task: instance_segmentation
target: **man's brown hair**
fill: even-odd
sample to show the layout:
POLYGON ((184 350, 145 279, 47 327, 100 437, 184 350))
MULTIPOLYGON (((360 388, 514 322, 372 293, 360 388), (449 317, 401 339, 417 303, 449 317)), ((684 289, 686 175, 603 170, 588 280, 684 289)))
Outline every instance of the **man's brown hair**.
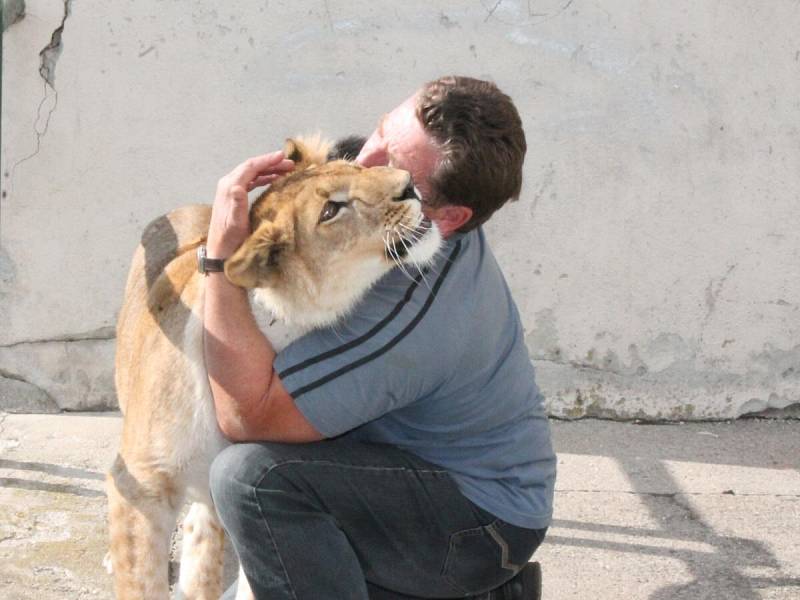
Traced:
POLYGON ((482 224, 509 199, 515 200, 519 197, 522 181, 522 169, 526 148, 526 141, 519 114, 511 99, 490 82, 461 76, 447 76, 428 83, 422 89, 418 98, 417 115, 424 129, 441 148, 443 155, 431 178, 433 197, 429 200, 432 205, 455 204, 472 208, 473 216, 459 231, 468 231, 482 224))

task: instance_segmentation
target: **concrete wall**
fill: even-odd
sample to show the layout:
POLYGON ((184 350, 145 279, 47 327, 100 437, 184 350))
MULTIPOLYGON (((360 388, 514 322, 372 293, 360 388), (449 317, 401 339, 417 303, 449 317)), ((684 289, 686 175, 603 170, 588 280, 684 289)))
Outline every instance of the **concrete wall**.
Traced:
POLYGON ((24 18, 6 30, 3 41, 2 216, 0 231, 0 409, 91 409, 112 404, 113 329, 130 255, 145 224, 178 204, 211 200, 217 178, 244 157, 279 147, 285 135, 320 130, 331 136, 370 131, 379 116, 428 79, 450 71, 493 79, 517 100, 530 142, 523 199, 494 217, 487 230, 518 301, 530 349, 552 415, 601 415, 628 418, 725 418, 800 402, 800 201, 800 7, 795 0, 555 0, 447 2, 386 2, 342 1, 122 2, 27 0, 24 18))

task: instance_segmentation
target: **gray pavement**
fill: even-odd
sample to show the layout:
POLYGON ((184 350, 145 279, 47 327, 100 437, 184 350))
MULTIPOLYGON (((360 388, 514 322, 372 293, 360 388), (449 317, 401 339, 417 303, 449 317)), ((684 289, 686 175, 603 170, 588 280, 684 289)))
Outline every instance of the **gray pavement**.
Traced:
MULTIPOLYGON (((555 520, 544 546, 536 553, 543 566, 545 600, 671 599, 796 600, 800 598, 800 421, 749 421, 668 425, 642 425, 586 420, 577 422, 552 422, 559 459, 555 520)), ((100 563, 106 551, 105 506, 102 477, 115 451, 121 423, 118 414, 0 415, 0 598, 6 600, 111 598, 111 583, 100 563)))

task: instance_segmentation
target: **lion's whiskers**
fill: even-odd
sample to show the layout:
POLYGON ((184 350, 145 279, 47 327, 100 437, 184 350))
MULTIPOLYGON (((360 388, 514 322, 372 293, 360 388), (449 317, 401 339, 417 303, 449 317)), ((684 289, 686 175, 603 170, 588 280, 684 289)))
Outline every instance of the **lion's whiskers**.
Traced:
POLYGON ((402 266, 395 255, 395 252, 393 248, 392 242, 390 240, 391 232, 392 231, 388 230, 384 232, 383 240, 383 244, 386 249, 386 254, 391 258, 393 263, 402 269, 402 266))
MULTIPOLYGON (((407 246, 404 238, 400 235, 401 242, 406 249, 407 254, 410 258, 412 263, 417 270, 425 285, 428 290, 433 291, 429 283, 425 277, 423 270, 420 266, 418 262, 414 259, 410 251, 409 245, 407 246)), ((417 238, 416 237, 417 241, 422 238, 417 238)))
POLYGON ((396 233, 393 228, 392 230, 386 229, 383 240, 388 254, 392 260, 409 280, 414 281, 414 279, 404 267, 399 258, 394 240, 390 239, 392 233, 396 233))
POLYGON ((426 278, 423 270, 418 262, 414 259, 409 247, 406 243, 406 238, 396 230, 396 226, 398 225, 410 232, 410 236, 416 242, 420 241, 424 234, 415 229, 413 229, 399 221, 393 229, 400 239, 401 242, 405 248, 411 263, 417 270, 427 288, 431 290, 430 285, 426 278))

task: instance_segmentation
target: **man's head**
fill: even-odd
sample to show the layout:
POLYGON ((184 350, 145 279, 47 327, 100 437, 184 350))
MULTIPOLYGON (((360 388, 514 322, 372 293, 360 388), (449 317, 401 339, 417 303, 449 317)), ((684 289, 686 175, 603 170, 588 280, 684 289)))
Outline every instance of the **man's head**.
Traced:
POLYGON ((526 143, 519 115, 511 100, 492 83, 465 77, 451 76, 432 81, 383 118, 358 155, 356 161, 365 166, 389 165, 409 171, 421 192, 427 216, 437 222, 444 235, 456 231, 468 231, 483 223, 509 199, 516 199, 520 192, 526 143))

